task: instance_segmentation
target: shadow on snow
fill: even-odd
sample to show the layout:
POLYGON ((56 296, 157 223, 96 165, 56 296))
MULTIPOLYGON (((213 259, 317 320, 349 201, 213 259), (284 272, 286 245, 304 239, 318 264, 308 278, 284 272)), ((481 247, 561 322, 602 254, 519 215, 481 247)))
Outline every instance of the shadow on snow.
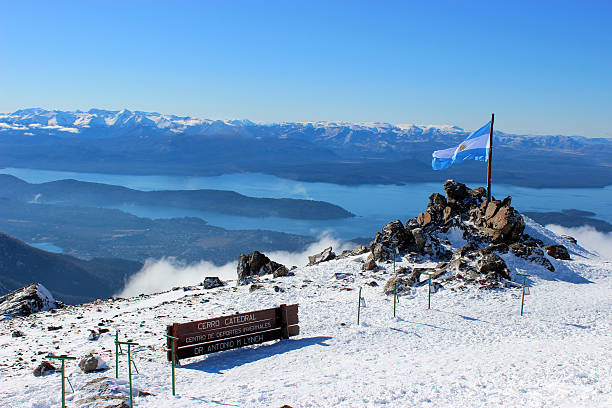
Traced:
POLYGON ((203 360, 187 364, 180 366, 183 368, 197 370, 212 373, 220 374, 224 371, 246 364, 276 355, 314 345, 329 346, 324 343, 332 337, 320 336, 308 338, 283 340, 273 344, 267 344, 261 345, 255 348, 244 348, 226 351, 209 355, 203 360))

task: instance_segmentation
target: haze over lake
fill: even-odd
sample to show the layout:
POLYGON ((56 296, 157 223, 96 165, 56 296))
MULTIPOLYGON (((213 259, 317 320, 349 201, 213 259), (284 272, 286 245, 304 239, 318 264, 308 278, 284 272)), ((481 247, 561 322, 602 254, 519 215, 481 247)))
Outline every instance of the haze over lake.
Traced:
MULTIPOLYGON (((31 183, 40 183, 64 179, 71 179, 117 185, 144 191, 206 189, 231 190, 251 197, 291 198, 321 200, 340 205, 358 217, 336 220, 312 221, 288 219, 275 217, 253 218, 169 207, 124 205, 115 207, 135 215, 150 218, 168 218, 188 216, 200 217, 210 224, 228 229, 265 229, 315 236, 327 231, 342 239, 349 239, 357 237, 370 237, 390 220, 397 219, 404 221, 415 216, 426 208, 429 194, 442 191, 442 185, 438 183, 410 183, 402 185, 369 185, 349 186, 326 183, 301 182, 268 175, 252 173, 244 174, 229 174, 211 177, 183 176, 144 176, 71 172, 16 168, 4 168, 0 173, 13 175, 31 183)), ((612 223, 612 187, 576 189, 539 189, 493 184, 493 195, 499 199, 511 194, 515 207, 521 211, 557 211, 569 208, 585 209, 595 212, 597 217, 612 223)), ((472 188, 478 185, 470 184, 472 188)))

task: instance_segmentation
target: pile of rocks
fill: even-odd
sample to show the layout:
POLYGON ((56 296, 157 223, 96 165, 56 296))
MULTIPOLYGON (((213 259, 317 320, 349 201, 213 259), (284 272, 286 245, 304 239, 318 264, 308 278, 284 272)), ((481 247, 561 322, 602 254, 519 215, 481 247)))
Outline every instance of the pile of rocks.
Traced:
MULTIPOLYGON (((525 225, 521 214, 511 206, 511 196, 501 200, 486 200, 486 192, 484 188, 470 189, 466 185, 448 179, 444 184, 445 196, 437 193, 430 195, 427 210, 403 224, 399 219, 384 226, 371 243, 369 249, 370 253, 363 266, 364 270, 372 270, 378 267, 377 263, 385 262, 392 258, 393 251, 414 260, 423 259, 437 262, 436 268, 426 268, 429 274, 441 282, 457 281, 478 283, 479 287, 488 288, 500 287, 510 285, 510 273, 504 261, 498 254, 511 252, 515 255, 554 271, 554 267, 546 255, 559 259, 570 259, 569 253, 563 245, 544 246, 542 242, 525 234, 525 225), (467 244, 459 250, 451 251, 451 246, 444 235, 452 228, 456 228, 462 235, 467 244)), ((398 290, 418 285, 423 268, 401 269, 387 284, 386 291, 398 284, 398 290)))

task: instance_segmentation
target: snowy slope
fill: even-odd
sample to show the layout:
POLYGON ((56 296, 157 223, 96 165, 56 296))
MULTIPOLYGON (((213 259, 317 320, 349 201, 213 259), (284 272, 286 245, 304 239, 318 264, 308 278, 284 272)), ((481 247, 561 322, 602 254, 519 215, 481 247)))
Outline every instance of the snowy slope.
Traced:
MULTIPOLYGON (((527 233, 544 241, 566 244, 573 259, 565 262, 551 258, 558 275, 508 254, 504 259, 512 271, 524 270, 533 275, 531 296, 526 297, 525 316, 520 316, 520 289, 441 291, 432 296, 432 310, 427 310, 427 287, 420 287, 414 294, 401 297, 396 320, 392 316, 393 298, 383 295, 382 287, 391 274, 393 263, 384 264, 386 270, 362 273, 361 263, 367 254, 296 269, 295 276, 279 278, 252 292, 245 286, 230 285, 214 289, 179 290, 127 299, 104 300, 0 323, 0 407, 58 407, 60 375, 35 377, 30 373, 47 352, 82 356, 93 349, 112 367, 107 373, 83 374, 74 362, 68 363, 71 382, 77 389, 94 376, 114 376, 114 327, 120 329, 121 337, 136 340, 135 360, 140 373, 134 377, 138 388, 156 395, 135 398, 137 407, 279 407, 285 404, 295 407, 359 407, 363 406, 418 407, 612 407, 612 263, 566 241, 527 219, 527 233), (270 307, 283 303, 300 303, 300 335, 291 339, 185 360, 177 372, 177 398, 171 395, 169 366, 164 350, 165 325, 270 307), (362 287, 367 306, 362 311, 362 325, 356 325, 358 287, 362 287), (96 341, 87 341, 88 329, 111 328, 96 341), (11 338, 12 330, 23 330, 25 337, 11 338), (353 274, 341 281, 333 276, 338 272, 353 274), (63 326, 57 331, 47 331, 48 326, 63 326)), ((127 380, 126 356, 121 356, 120 379, 127 380)), ((409 264, 402 260, 396 266, 409 264)))

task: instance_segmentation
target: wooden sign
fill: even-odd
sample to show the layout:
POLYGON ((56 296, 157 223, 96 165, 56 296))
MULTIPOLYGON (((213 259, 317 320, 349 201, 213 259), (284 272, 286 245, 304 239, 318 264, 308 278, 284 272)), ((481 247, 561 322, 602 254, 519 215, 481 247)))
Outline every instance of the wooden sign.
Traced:
MULTIPOLYGON (((279 339, 288 338, 299 334, 298 305, 283 305, 279 307, 244 313, 185 323, 175 323, 167 327, 168 335, 178 338, 176 342, 169 340, 167 345, 170 350, 175 347, 176 358, 181 359, 227 350, 279 339)), ((168 361, 172 360, 171 351, 168 351, 168 361)))

